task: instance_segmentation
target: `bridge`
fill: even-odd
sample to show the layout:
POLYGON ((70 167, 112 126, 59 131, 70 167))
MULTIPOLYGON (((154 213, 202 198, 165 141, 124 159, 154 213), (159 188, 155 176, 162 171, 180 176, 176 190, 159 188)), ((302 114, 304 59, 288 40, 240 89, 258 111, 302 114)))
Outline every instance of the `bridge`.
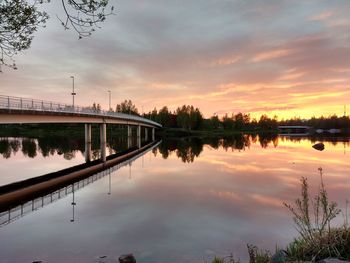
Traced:
POLYGON ((98 124, 100 128, 100 137, 101 159, 106 162, 106 124, 119 124, 126 125, 128 130, 128 136, 131 145, 132 129, 136 127, 136 131, 138 142, 138 147, 141 148, 141 137, 143 128, 145 139, 148 140, 148 133, 150 129, 153 142, 155 139, 155 129, 163 128, 160 124, 151 120, 139 116, 111 111, 100 110, 95 108, 89 107, 74 106, 62 103, 17 97, 6 96, 0 95, 0 124, 26 124, 49 123, 81 123, 85 124, 85 158, 87 162, 91 161, 91 124, 98 124))
POLYGON ((312 128, 313 127, 308 126, 296 125, 293 126, 291 125, 287 126, 278 126, 278 128, 279 132, 283 135, 292 135, 296 136, 305 135, 309 134, 309 133, 312 128))

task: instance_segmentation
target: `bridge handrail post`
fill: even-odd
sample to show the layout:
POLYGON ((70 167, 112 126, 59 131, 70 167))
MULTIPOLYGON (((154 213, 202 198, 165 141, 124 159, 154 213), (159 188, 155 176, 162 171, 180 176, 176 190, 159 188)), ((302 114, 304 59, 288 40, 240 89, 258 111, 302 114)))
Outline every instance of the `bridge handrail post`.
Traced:
POLYGON ((32 109, 34 109, 34 102, 32 98, 32 109))
POLYGON ((43 111, 44 109, 44 101, 42 99, 41 107, 43 111))
POLYGON ((10 109, 10 97, 8 95, 8 109, 10 109))
POLYGON ((23 106, 22 97, 20 100, 20 107, 22 110, 23 106))

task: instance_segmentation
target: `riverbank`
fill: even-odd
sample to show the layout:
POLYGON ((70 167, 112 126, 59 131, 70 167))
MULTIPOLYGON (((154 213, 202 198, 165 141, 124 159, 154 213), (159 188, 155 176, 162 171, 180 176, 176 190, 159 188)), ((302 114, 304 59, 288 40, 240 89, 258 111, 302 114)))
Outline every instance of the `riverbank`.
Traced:
MULTIPOLYGON (((323 170, 319 167, 320 183, 317 194, 313 197, 309 194, 309 185, 306 177, 301 177, 301 196, 295 200, 293 204, 285 203, 282 204, 291 212, 294 223, 294 226, 300 235, 296 238, 283 249, 276 247, 275 254, 267 250, 260 249, 253 245, 247 245, 250 263, 290 263, 294 262, 345 263, 350 261, 350 224, 348 218, 348 209, 349 201, 346 199, 346 207, 344 212, 339 208, 336 202, 330 200, 323 179, 323 170), (333 221, 340 215, 343 215, 343 224, 339 224, 333 225, 333 221)), ((236 263, 240 261, 231 256, 221 258, 215 257, 210 263, 236 263)))
POLYGON ((263 129, 255 130, 227 130, 223 129, 209 130, 191 130, 179 128, 165 128, 159 131, 159 136, 166 137, 219 137, 232 135, 247 134, 278 134, 278 130, 261 130, 263 129))

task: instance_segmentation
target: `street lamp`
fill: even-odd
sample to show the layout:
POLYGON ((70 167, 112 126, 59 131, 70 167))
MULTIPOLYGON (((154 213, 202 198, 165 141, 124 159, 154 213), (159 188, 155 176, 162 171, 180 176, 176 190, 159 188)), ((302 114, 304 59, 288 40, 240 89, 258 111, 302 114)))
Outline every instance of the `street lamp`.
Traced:
POLYGON ((73 98, 73 109, 74 107, 74 97, 76 94, 74 90, 74 76, 70 76, 70 78, 72 78, 73 83, 72 81, 73 85, 73 87, 72 85, 73 89, 71 94, 73 98))
POLYGON ((109 111, 111 111, 111 92, 112 91, 108 90, 109 96, 109 111))

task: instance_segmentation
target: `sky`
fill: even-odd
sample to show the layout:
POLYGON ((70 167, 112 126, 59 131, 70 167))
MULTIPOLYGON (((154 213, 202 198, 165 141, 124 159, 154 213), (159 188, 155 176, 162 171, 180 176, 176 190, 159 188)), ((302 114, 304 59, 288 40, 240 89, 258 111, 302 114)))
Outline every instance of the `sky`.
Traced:
POLYGON ((88 106, 96 102, 108 109, 108 90, 111 90, 112 106, 126 99, 132 99, 141 113, 167 106, 171 111, 184 104, 191 104, 200 109, 205 117, 242 112, 257 117, 263 114, 278 115, 279 119, 295 117, 306 118, 323 115, 343 115, 345 105, 350 103, 350 0, 320 0, 297 1, 293 0, 215 0, 119 0, 109 0, 115 9, 115 15, 109 17, 92 36, 80 40, 73 30, 64 30, 56 16, 63 17, 60 0, 41 6, 51 15, 46 28, 40 28, 36 33, 31 48, 15 57, 18 70, 4 68, 0 76, 0 94, 41 99, 71 104, 72 75, 74 76, 77 95, 75 101, 77 105, 88 106))

